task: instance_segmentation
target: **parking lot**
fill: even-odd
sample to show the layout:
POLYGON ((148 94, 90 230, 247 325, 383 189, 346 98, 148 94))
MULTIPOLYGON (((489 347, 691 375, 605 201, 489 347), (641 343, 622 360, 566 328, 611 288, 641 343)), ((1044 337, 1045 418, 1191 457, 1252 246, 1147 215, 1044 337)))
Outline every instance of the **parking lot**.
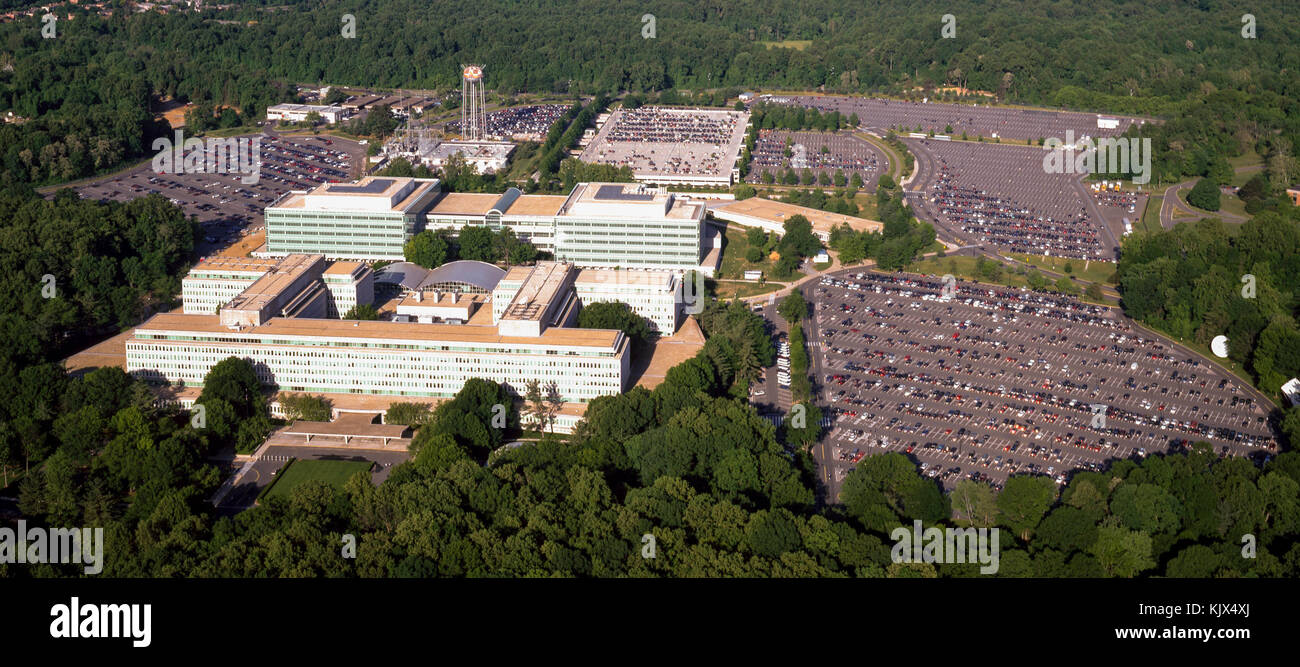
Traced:
POLYGON ((1073 469, 1100 469, 1107 461, 1175 450, 1192 442, 1209 441, 1220 455, 1266 455, 1276 451, 1276 438, 1267 414, 1272 405, 1239 380, 1189 352, 1169 346, 1133 326, 1118 312, 1057 295, 957 282, 955 294, 945 299, 941 279, 916 275, 842 272, 804 288, 815 314, 809 337, 818 402, 827 408, 833 425, 815 449, 832 499, 844 477, 864 456, 891 451, 906 453, 921 465, 924 473, 950 488, 960 479, 982 480, 999 487, 1011 473, 1042 474, 1064 484, 1073 469))
POLYGON ((363 164, 364 146, 352 141, 330 137, 282 137, 262 135, 260 147, 260 175, 256 183, 243 184, 244 174, 196 173, 154 173, 148 163, 130 172, 77 188, 80 196, 101 201, 124 201, 153 194, 160 194, 183 208, 186 214, 195 216, 203 226, 203 236, 199 240, 198 252, 203 256, 236 241, 240 236, 262 230, 264 208, 288 190, 305 190, 325 182, 340 182, 354 177, 360 172, 355 165, 363 164))
POLYGON ((924 162, 913 188, 921 194, 913 200, 919 217, 935 222, 937 226, 975 242, 988 243, 1013 252, 1097 260, 1113 260, 1118 250, 1117 237, 1088 187, 1081 183, 1077 174, 1048 174, 1043 169, 1043 149, 1023 146, 905 139, 907 146, 924 162))
POLYGON ((751 168, 746 180, 751 183, 761 183, 764 172, 769 172, 777 181, 787 168, 792 168, 800 175, 806 168, 819 176, 823 172, 830 178, 840 171, 849 180, 856 172, 862 180, 864 192, 874 192, 879 175, 889 164, 869 143, 848 133, 792 132, 781 130, 761 130, 751 153, 751 168), (788 158, 785 153, 788 146, 791 154, 788 158))
POLYGON ((1117 127, 1103 129, 1098 126, 1098 114, 980 105, 908 102, 897 100, 836 96, 764 96, 760 98, 773 103, 798 105, 818 109, 823 112, 838 111, 846 118, 856 112, 862 126, 887 129, 902 126, 904 132, 915 131, 945 133, 960 137, 964 131, 971 140, 980 137, 1025 141, 1052 137, 1064 139, 1067 131, 1072 131, 1076 137, 1086 134, 1093 137, 1116 136, 1123 133, 1132 123, 1143 121, 1117 116, 1106 116, 1117 121, 1117 127))

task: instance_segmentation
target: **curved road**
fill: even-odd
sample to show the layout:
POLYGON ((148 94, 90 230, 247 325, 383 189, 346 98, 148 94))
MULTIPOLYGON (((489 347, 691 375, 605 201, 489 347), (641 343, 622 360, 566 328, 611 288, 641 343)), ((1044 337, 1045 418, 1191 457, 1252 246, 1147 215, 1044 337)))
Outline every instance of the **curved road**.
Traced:
POLYGON ((1183 202, 1178 193, 1195 185, 1195 180, 1188 180, 1168 187, 1164 192, 1160 213, 1160 221, 1163 229, 1172 229, 1176 223, 1174 215, 1187 215, 1197 219, 1209 217, 1217 217, 1228 223, 1244 223, 1248 218, 1222 211, 1214 212, 1203 212, 1193 208, 1183 202))

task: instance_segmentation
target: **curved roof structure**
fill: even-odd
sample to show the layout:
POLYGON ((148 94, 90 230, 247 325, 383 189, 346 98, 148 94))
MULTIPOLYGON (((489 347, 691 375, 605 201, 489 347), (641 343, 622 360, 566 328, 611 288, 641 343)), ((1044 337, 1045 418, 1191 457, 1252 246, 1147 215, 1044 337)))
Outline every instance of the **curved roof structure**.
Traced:
POLYGON ((485 290, 489 292, 494 289, 506 274, 505 270, 486 262, 467 260, 460 260, 447 263, 428 271, 427 275, 418 283, 419 287, 441 283, 454 282, 466 283, 485 290))
POLYGON ((510 207, 523 193, 516 187, 509 187, 494 204, 491 210, 503 214, 508 211, 510 207))
POLYGON ((396 262, 380 269, 375 275, 376 282, 399 284, 405 289, 416 289, 423 283, 430 270, 410 262, 396 262))

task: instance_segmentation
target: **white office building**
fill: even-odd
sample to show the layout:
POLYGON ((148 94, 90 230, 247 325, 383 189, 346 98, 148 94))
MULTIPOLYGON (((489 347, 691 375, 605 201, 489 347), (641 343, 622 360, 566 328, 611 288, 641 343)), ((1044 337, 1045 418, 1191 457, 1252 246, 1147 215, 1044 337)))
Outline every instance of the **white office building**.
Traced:
MULTIPOLYGON (((140 325, 126 342, 127 371, 152 382, 200 386, 213 366, 231 356, 250 359, 262 383, 282 391, 405 397, 452 398, 471 377, 501 382, 522 396, 530 379, 554 380, 566 403, 585 403, 597 397, 622 393, 630 371, 629 341, 621 331, 570 328, 579 307, 573 286, 577 272, 571 265, 551 262, 532 268, 498 318, 492 324, 459 324, 325 319, 324 259, 319 256, 295 255, 267 273, 216 314, 162 313, 140 325)), ((336 275, 357 276, 340 270, 336 275)), ((484 295, 471 295, 476 303, 484 295)))
POLYGON ((266 116, 268 121, 277 121, 302 122, 307 120, 310 114, 315 113, 319 115, 322 120, 330 124, 335 124, 349 116, 351 111, 340 106, 326 105, 284 104, 278 104, 267 107, 266 116))

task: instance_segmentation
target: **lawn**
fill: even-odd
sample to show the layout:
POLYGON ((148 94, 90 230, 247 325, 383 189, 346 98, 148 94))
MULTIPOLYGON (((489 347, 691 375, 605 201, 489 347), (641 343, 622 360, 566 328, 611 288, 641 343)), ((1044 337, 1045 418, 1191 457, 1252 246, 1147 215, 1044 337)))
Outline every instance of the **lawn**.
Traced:
POLYGON ((1061 274, 1065 274, 1064 265, 1070 263, 1074 273, 1068 274, 1072 277, 1091 282, 1099 282, 1105 284, 1113 284, 1109 282, 1116 269, 1114 263, 1100 262, 1091 262, 1085 271, 1085 264, 1083 260, 1014 253, 1004 253, 1009 257, 1040 268, 1061 274))
POLYGON ((747 238, 747 229, 743 227, 728 225, 724 233, 724 240, 722 260, 718 273, 719 278, 741 279, 745 270, 761 270, 766 278, 773 278, 773 262, 766 254, 760 262, 752 263, 746 260, 745 256, 749 246, 747 238))
POLYGON ((758 295, 776 291, 783 288, 783 284, 770 282, 762 284, 750 281, 717 281, 709 280, 708 285, 713 296, 721 300, 727 300, 758 295))
POLYGON ((1190 189, 1179 191, 1179 197, 1182 203, 1186 204, 1194 210, 1200 212, 1203 217, 1217 217, 1220 212, 1231 214, 1247 218, 1252 217, 1245 209, 1245 202, 1235 195, 1220 195, 1220 211, 1212 212, 1203 210, 1194 206, 1187 202, 1187 196, 1190 192, 1190 189))
POLYGON ((1163 205, 1163 195, 1156 195, 1148 198, 1144 212, 1138 222, 1134 227, 1134 232, 1143 232, 1152 233, 1161 231, 1163 229, 1160 222, 1160 211, 1163 205))
MULTIPOLYGON (((949 256, 944 258, 930 257, 910 264, 905 270, 909 272, 941 276, 950 274, 959 279, 975 281, 981 281, 975 269, 976 257, 960 256, 949 256)), ((1028 287, 1027 279, 1004 268, 1001 280, 997 283, 1013 287, 1028 287)))
MULTIPOLYGON (((960 279, 1006 286, 1016 288, 1028 287, 1028 281, 1026 277, 1015 272, 1004 263, 1000 279, 993 284, 979 277, 976 268, 976 257, 958 256, 950 256, 945 258, 931 257, 910 264, 905 270, 909 272, 940 276, 950 274, 960 279)), ((1048 276, 1047 288, 1055 292, 1055 280, 1048 276)), ((1082 294, 1084 286, 1076 282, 1075 286, 1080 290, 1075 296, 1088 300, 1082 294)), ((1102 303, 1111 304, 1115 302, 1110 299, 1104 299, 1102 303)))
POLYGON ((266 498, 275 497, 288 497, 292 490, 309 481, 318 480, 338 489, 342 489, 347 479, 359 472, 368 472, 373 464, 368 461, 321 460, 303 460, 295 459, 278 473, 275 480, 261 495, 266 498))
POLYGON ((1233 158, 1228 158, 1228 162, 1234 171, 1234 175, 1230 183, 1234 186, 1239 187, 1243 185, 1251 178, 1260 173, 1260 170, 1250 171, 1236 171, 1245 167, 1264 166, 1264 159, 1252 149, 1244 152, 1242 156, 1233 158))

